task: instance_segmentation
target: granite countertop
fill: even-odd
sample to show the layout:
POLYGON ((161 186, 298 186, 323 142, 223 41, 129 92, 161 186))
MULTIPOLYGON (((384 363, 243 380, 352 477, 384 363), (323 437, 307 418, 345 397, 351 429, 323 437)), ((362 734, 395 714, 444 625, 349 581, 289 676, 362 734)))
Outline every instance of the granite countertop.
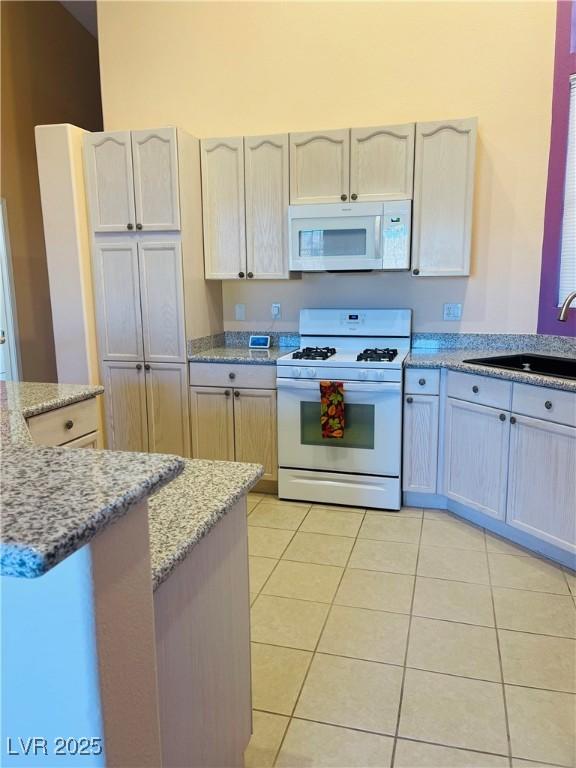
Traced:
POLYGON ((263 474, 263 466, 256 464, 185 459, 183 473, 149 501, 150 542, 153 586, 154 590, 167 579, 174 569, 242 495, 248 492, 263 474))
POLYGON ((246 347, 217 346, 188 356, 189 362, 226 363, 257 364, 271 365, 275 365, 278 358, 291 352, 296 350, 298 346, 290 347, 274 347, 268 350, 251 350, 246 347))
POLYGON ((2 450, 2 532, 0 544, 0 575, 30 578, 41 576, 68 556, 92 540, 97 533, 122 516, 135 504, 152 494, 182 471, 185 462, 174 456, 106 451, 92 449, 21 447, 2 450))
POLYGON ((42 413, 95 397, 103 393, 105 389, 101 386, 48 383, 0 381, 0 443, 4 446, 33 446, 33 442, 26 424, 26 419, 42 413))
MULTIPOLYGON (((510 349, 448 349, 436 351, 423 349, 419 350, 412 350, 405 362, 405 368, 443 368, 535 385, 576 392, 576 380, 527 372, 495 368, 490 366, 472 364, 463 362, 463 360, 487 357, 497 357, 502 355, 521 354, 526 350, 508 348, 510 349)), ((563 354, 562 357, 575 357, 575 356, 563 354)))
POLYGON ((62 447, 38 447, 33 444, 25 422, 26 418, 101 394, 103 387, 50 384, 0 382, 0 435, 2 439, 1 474, 2 528, 0 542, 0 575, 30 578, 42 575, 75 551, 86 544, 101 530, 123 515, 133 505, 158 490, 183 470, 184 461, 176 456, 78 449, 62 447))
POLYGON ((19 412, 25 419, 33 416, 99 395, 104 392, 104 388, 100 386, 48 383, 1 381, 0 386, 0 409, 19 412))

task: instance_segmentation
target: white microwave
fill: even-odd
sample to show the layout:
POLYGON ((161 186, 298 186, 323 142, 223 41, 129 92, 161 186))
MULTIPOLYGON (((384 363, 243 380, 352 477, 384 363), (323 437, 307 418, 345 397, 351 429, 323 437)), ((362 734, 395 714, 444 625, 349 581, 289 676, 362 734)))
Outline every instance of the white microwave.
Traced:
POLYGON ((289 269, 296 271, 345 271, 368 270, 395 270, 410 269, 411 200, 377 203, 362 203, 289 206, 289 269))

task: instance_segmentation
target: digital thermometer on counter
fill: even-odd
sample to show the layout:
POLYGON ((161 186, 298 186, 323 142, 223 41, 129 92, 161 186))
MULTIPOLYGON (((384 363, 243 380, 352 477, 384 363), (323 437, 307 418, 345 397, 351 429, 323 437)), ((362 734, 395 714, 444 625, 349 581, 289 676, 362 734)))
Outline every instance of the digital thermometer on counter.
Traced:
POLYGON ((262 350, 270 348, 270 335, 251 335, 249 341, 249 349, 258 349, 262 350))

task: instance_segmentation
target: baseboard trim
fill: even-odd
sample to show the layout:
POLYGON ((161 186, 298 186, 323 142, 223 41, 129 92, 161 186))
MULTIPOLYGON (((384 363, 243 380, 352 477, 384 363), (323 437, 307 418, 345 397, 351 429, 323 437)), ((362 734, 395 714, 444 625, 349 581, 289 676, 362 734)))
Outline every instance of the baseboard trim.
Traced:
POLYGON ((525 532, 510 526, 503 521, 495 519, 439 494, 429 494, 410 492, 404 492, 403 497, 403 506, 420 507, 432 509, 444 509, 503 538, 536 554, 541 555, 572 570, 576 570, 576 558, 573 554, 535 537, 525 532))

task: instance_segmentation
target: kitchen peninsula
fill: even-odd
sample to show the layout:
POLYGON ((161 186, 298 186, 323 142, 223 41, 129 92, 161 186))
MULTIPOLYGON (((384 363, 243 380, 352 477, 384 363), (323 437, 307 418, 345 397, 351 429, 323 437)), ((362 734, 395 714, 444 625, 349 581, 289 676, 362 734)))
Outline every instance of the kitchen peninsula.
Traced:
POLYGON ((183 764, 181 754, 187 752, 187 765, 240 764, 251 730, 247 548, 245 495, 261 476, 260 465, 187 460, 171 455, 73 449, 86 434, 97 442, 97 421, 91 422, 102 387, 1 383, 0 408, 2 533, 0 543, 3 667, 3 724, 2 765, 22 765, 22 751, 31 735, 42 737, 34 749, 74 765, 151 766, 183 764), (64 445, 56 445, 59 430, 74 437, 64 445))

